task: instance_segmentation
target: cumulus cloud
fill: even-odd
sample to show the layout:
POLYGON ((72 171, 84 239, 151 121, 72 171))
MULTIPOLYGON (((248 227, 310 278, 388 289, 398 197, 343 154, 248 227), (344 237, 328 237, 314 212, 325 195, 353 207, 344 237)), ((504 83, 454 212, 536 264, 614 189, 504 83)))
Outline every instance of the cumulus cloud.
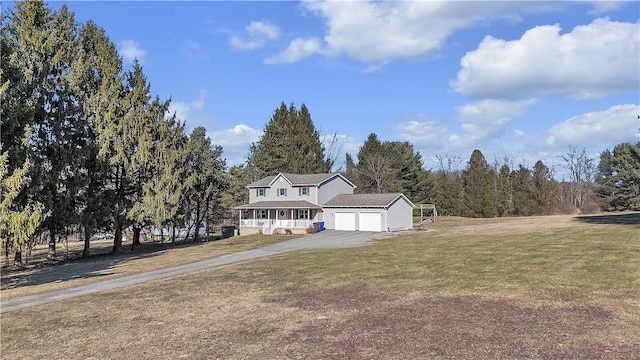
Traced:
POLYGON ((176 117, 180 120, 189 120, 191 111, 203 109, 206 103, 206 99, 208 92, 204 89, 200 90, 199 98, 195 100, 191 101, 184 102, 178 101, 172 101, 169 107, 168 111, 170 115, 176 114, 176 117))
MULTIPOLYGON (((421 121, 412 120, 395 125, 395 130, 399 133, 402 139, 410 142, 419 147, 426 148, 440 148, 444 145, 449 130, 445 125, 440 122, 431 120, 421 121)), ((419 119, 425 116, 418 116, 419 119)))
POLYGON ((567 146, 588 147, 610 147, 618 143, 625 141, 640 141, 639 131, 638 114, 640 114, 640 105, 625 104, 623 105, 616 105, 601 111, 595 111, 575 116, 550 128, 544 140, 544 145, 553 148, 563 148, 567 146))
POLYGON ((570 33, 560 34, 561 29, 559 24, 539 26, 526 31, 520 39, 512 41, 501 40, 490 36, 485 37, 476 50, 467 53, 461 60, 461 67, 456 80, 451 82, 452 89, 468 96, 482 98, 523 97, 538 94, 554 94, 579 99, 597 98, 613 92, 637 89, 640 85, 640 68, 637 63, 640 53, 639 23, 614 22, 604 18, 600 18, 587 25, 576 26, 570 33))
POLYGON ((291 42, 286 50, 274 56, 268 58, 263 61, 267 64, 285 64, 297 62, 320 51, 321 49, 321 42, 316 38, 309 38, 305 39, 301 38, 297 38, 291 42))
MULTIPOLYGON (((462 106, 457 109, 457 116, 467 140, 476 141, 480 141, 498 137, 503 134, 512 117, 522 114, 526 108, 537 102, 535 99, 512 101, 493 99, 484 99, 462 106)), ((460 140, 459 136, 453 139, 457 141, 460 140)))
POLYGON ((225 156, 227 160, 227 165, 232 166, 243 162, 251 144, 258 141, 262 134, 262 130, 254 129, 244 124, 239 124, 230 129, 216 131, 209 133, 212 143, 223 147, 225 156))
POLYGON ((564 4, 541 2, 502 1, 486 2, 471 2, 451 1, 447 2, 427 1, 401 1, 397 2, 375 1, 307 1, 302 4, 306 12, 323 20, 326 29, 323 38, 315 37, 294 38, 286 50, 270 59, 269 63, 282 63, 298 61, 315 54, 326 56, 345 56, 362 62, 374 64, 373 71, 390 61, 401 58, 422 58, 439 50, 450 35, 457 30, 470 26, 481 21, 515 16, 520 13, 531 11, 549 11, 568 6, 564 4))
POLYGON ((261 21, 252 21, 245 29, 248 35, 249 36, 244 38, 237 36, 232 36, 230 39, 230 45, 237 50, 254 50, 264 46, 265 43, 271 40, 275 40, 279 38, 281 34, 279 27, 269 22, 261 21))
POLYGON ((142 49, 136 41, 132 40, 123 40, 119 42, 118 52, 126 62, 132 62, 135 58, 142 64, 146 55, 146 51, 142 49))

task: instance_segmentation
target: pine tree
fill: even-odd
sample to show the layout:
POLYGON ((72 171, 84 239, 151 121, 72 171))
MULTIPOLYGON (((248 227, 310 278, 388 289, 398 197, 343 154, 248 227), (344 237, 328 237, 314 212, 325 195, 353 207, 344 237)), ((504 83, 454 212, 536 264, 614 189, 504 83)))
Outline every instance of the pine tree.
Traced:
POLYGON ((601 154, 596 181, 599 185, 597 190, 598 194, 601 198, 601 203, 605 209, 630 210, 640 210, 640 142, 635 144, 627 143, 621 143, 615 146, 612 154, 608 149, 601 154))
POLYGON ((469 217, 495 217, 497 214, 495 206, 494 179, 495 175, 493 171, 489 166, 480 150, 473 151, 467 166, 462 175, 463 189, 463 215, 469 217))
POLYGON ((546 215, 551 214, 555 196, 555 183, 550 169, 539 159, 534 165, 532 177, 535 193, 534 197, 535 201, 535 206, 533 214, 538 215, 546 215))
POLYGON ((536 191, 531 170, 524 166, 525 165, 520 164, 517 170, 512 171, 513 185, 513 198, 514 214, 520 216, 529 216, 535 213, 536 206, 535 197, 536 191))
POLYGON ((502 217, 511 215, 514 211, 513 194, 513 181, 510 168, 507 164, 503 164, 500 168, 497 177, 496 203, 498 215, 502 217))
POLYGON ((276 174, 280 172, 303 173, 322 173, 329 172, 333 164, 331 160, 325 158, 324 147, 321 142, 319 134, 314 125, 306 105, 302 104, 299 112, 292 103, 288 109, 284 102, 275 111, 269 122, 265 125, 264 132, 258 143, 251 146, 248 157, 247 166, 252 167, 256 170, 260 177, 276 174))
POLYGON ((194 241, 198 242, 200 237, 199 230, 199 225, 207 218, 208 212, 213 206, 219 206, 222 194, 228 187, 227 178, 223 175, 226 167, 226 162, 221 159, 222 149, 220 146, 213 146, 210 139, 206 134, 206 130, 202 127, 195 128, 190 136, 187 144, 186 157, 186 169, 184 181, 185 200, 187 211, 186 216, 191 225, 195 225, 194 241))
MULTIPOLYGON (((21 167, 16 169, 10 173, 8 163, 9 156, 8 151, 4 151, 2 144, 0 144, 0 241, 3 247, 8 248, 10 245, 15 251, 14 264, 22 266, 22 248, 36 232, 42 223, 49 215, 44 208, 43 204, 36 202, 25 204, 18 200, 30 181, 29 174, 30 163, 27 159, 21 167)), ((25 133, 25 145, 31 133, 27 130, 25 133)))

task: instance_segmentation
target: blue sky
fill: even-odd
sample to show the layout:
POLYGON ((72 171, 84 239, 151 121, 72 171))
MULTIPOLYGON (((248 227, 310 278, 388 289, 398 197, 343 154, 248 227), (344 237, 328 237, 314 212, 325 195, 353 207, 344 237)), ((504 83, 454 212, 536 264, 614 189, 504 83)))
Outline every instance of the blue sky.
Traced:
MULTIPOLYGON (((70 2, 66 3, 79 22, 91 19, 106 30, 128 67, 136 56, 142 63, 154 95, 172 99, 172 108, 187 124, 188 129, 204 125, 215 144, 223 145, 228 165, 242 162, 250 144, 256 141, 279 103, 307 104, 315 124, 323 135, 338 134, 341 152, 356 153, 370 132, 375 132, 381 140, 411 141, 424 157, 426 168, 436 168, 435 154, 459 155, 466 162, 474 148, 480 149, 490 163, 506 155, 530 167, 539 158, 552 167, 561 165, 558 156, 573 146, 596 158, 599 152, 624 141, 639 142, 640 86, 640 2, 451 1, 444 3, 431 1, 409 2, 324 1, 304 2, 231 2, 209 1, 183 2, 70 2)), ((58 8, 62 2, 49 2, 50 7, 58 8)), ((342 154, 335 165, 340 166, 345 159, 342 154)))

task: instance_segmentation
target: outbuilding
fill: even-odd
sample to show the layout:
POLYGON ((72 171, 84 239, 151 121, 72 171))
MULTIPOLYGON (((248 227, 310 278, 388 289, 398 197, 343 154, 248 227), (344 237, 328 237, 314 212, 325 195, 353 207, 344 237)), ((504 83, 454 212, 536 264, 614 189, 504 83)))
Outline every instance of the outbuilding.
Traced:
POLYGON ((374 232, 407 230, 412 228, 413 222, 413 210, 415 206, 403 193, 388 193, 386 194, 338 194, 323 205, 323 219, 325 223, 325 228, 329 229, 349 231, 374 231, 374 232))

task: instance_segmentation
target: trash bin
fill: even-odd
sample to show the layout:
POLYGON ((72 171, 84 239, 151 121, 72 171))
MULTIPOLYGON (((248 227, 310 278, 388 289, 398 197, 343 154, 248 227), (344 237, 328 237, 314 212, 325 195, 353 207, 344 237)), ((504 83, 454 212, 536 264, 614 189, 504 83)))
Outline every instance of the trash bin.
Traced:
POLYGON ((325 229, 325 222, 319 222, 319 231, 324 231, 325 229))
POLYGON ((318 222, 314 222, 313 224, 314 232, 315 233, 320 231, 320 226, 318 222))
POLYGON ((233 237, 235 233, 235 227, 233 226, 223 226, 221 230, 222 239, 227 239, 225 238, 233 237))

